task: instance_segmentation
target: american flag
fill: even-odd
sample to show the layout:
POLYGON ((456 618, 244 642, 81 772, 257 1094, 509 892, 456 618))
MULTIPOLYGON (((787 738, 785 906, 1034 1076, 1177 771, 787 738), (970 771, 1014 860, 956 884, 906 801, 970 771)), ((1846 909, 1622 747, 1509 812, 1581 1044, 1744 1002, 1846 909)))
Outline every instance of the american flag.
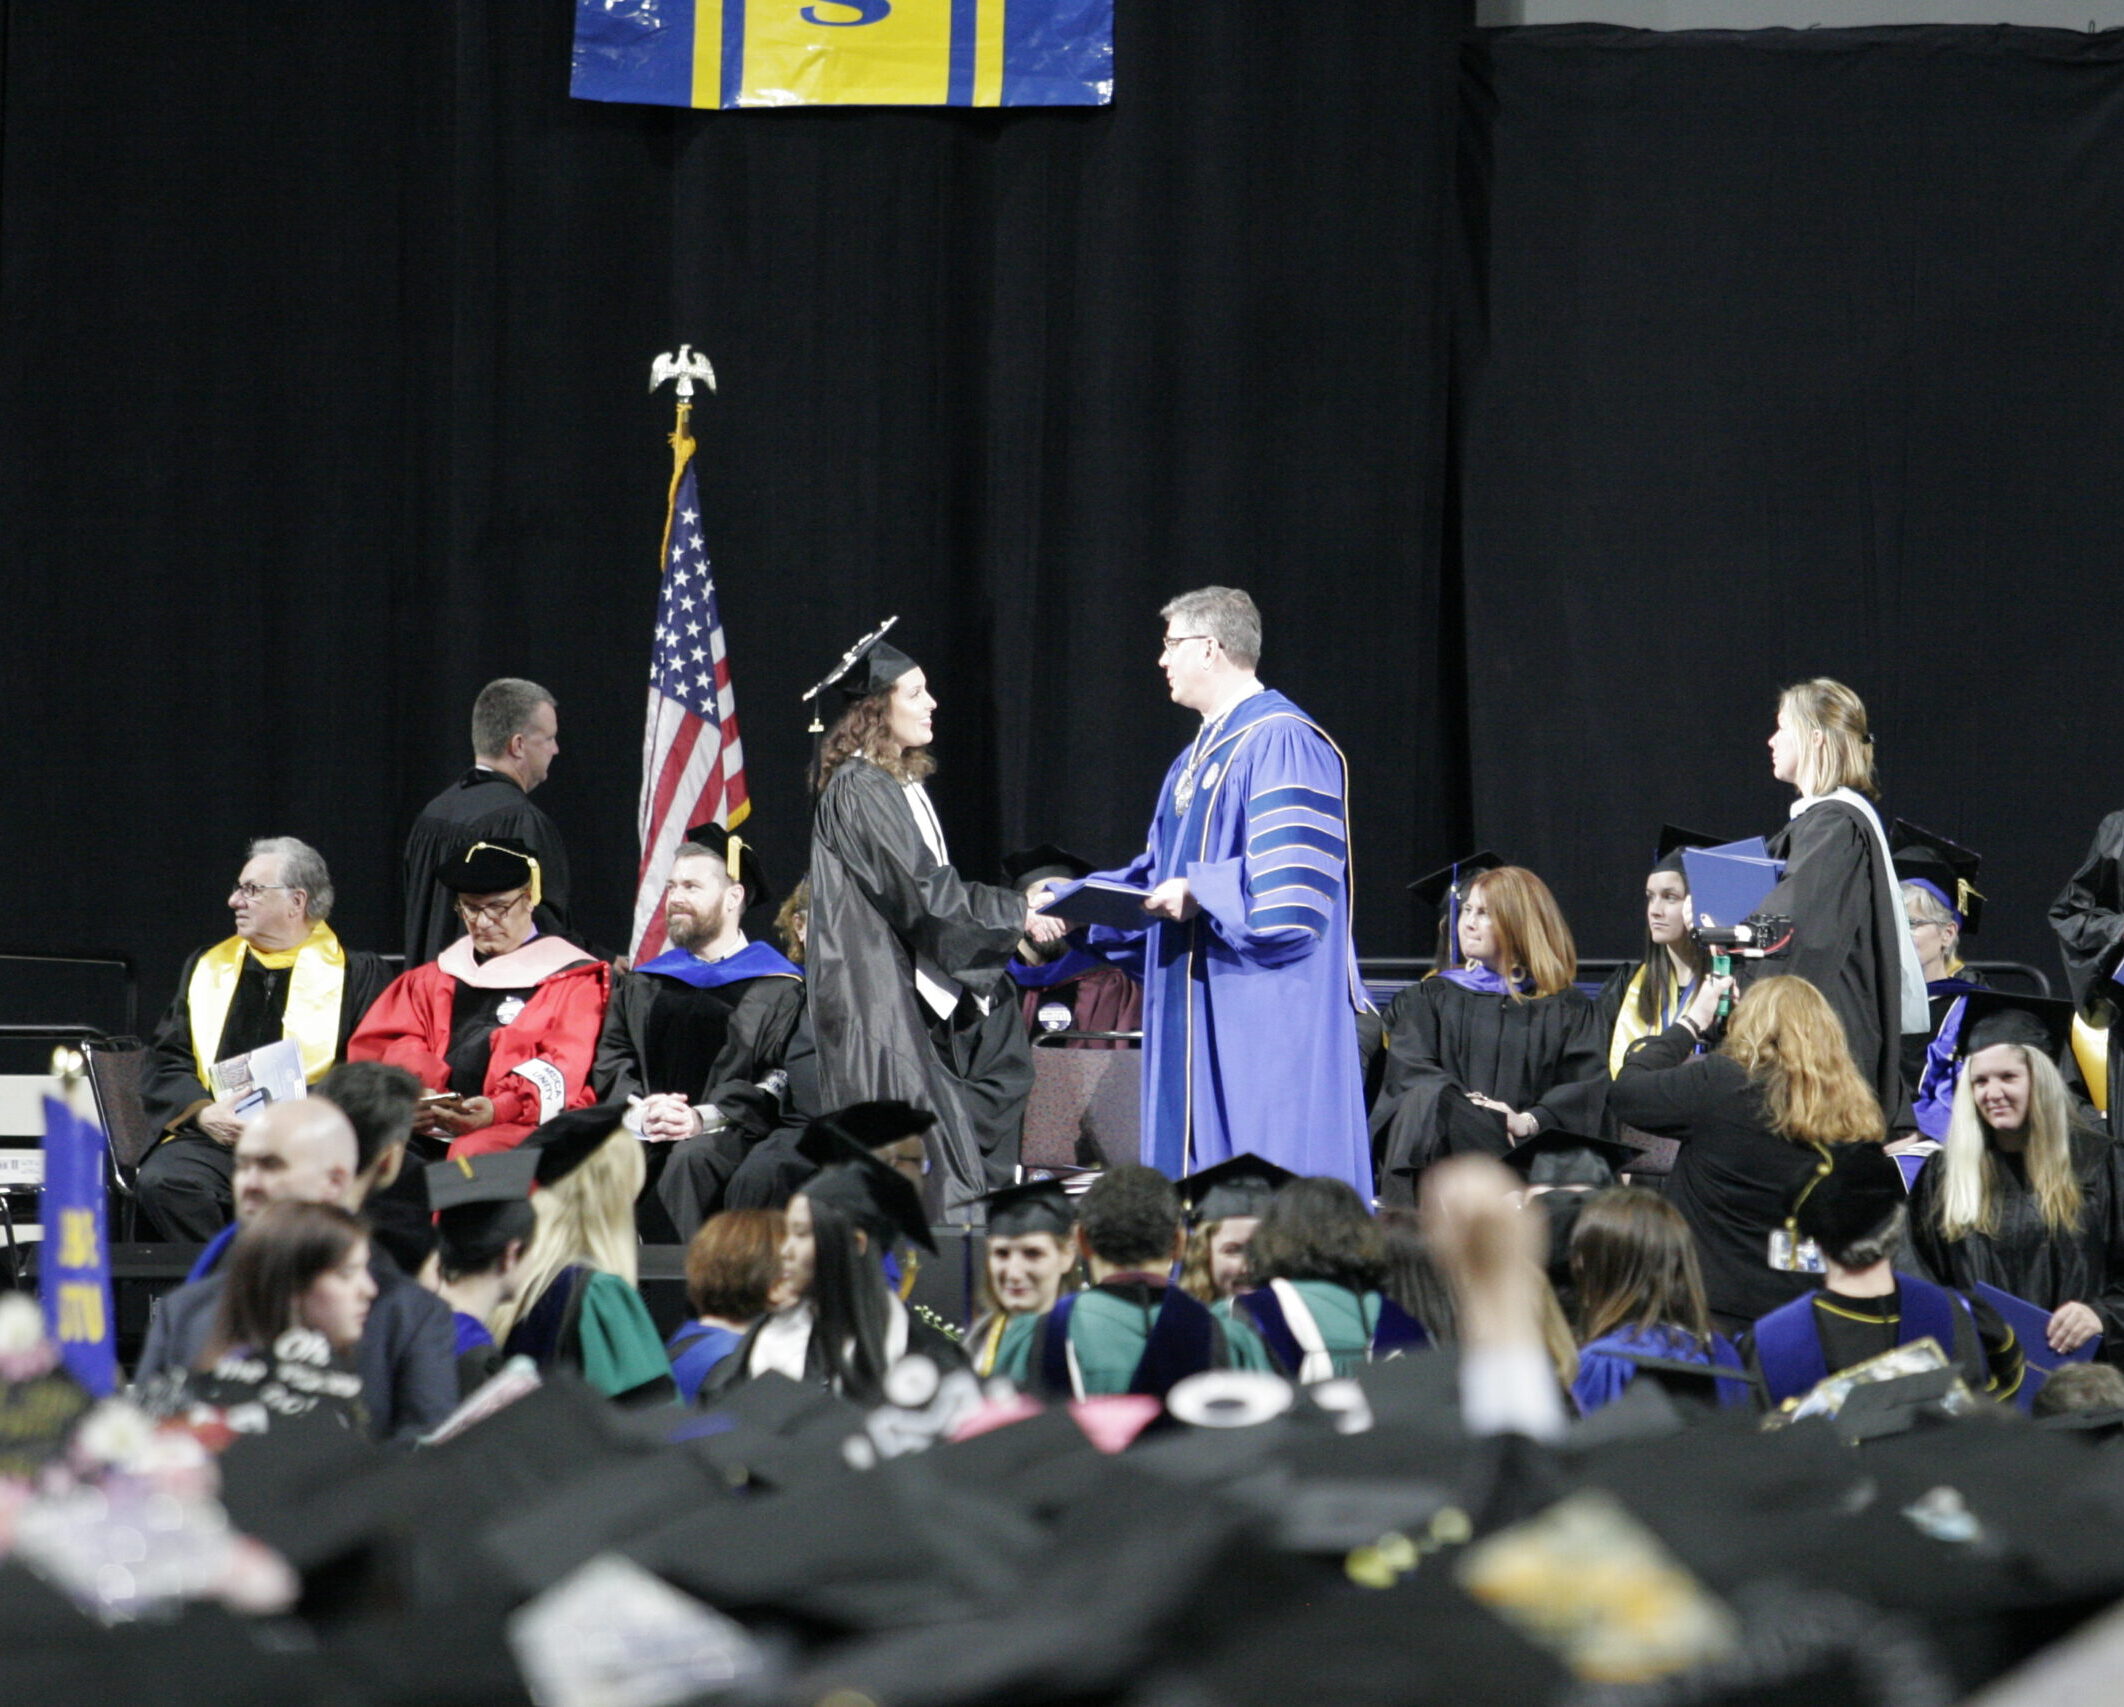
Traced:
POLYGON ((689 457, 675 489, 666 530, 662 585, 650 670, 639 821, 642 854, 632 933, 635 962, 654 956, 666 946, 661 900, 673 857, 689 826, 711 820, 734 829, 750 811, 724 635, 701 526, 695 469, 689 457))

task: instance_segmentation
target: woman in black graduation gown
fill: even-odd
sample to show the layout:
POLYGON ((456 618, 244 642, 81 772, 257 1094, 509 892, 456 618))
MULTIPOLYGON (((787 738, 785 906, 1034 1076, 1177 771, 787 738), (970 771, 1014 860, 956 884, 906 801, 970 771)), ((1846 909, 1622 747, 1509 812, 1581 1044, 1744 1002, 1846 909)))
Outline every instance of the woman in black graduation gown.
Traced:
POLYGON ((1598 1133, 1606 1066, 1595 1007, 1575 986, 1576 945, 1550 891, 1537 875, 1508 865, 1483 872, 1468 886, 1453 927, 1463 963, 1410 986, 1395 998, 1386 1015, 1387 1060, 1371 1123, 1384 1193, 1395 1201, 1410 1201, 1412 1176, 1440 1156, 1471 1150, 1498 1155, 1543 1129, 1598 1133))
POLYGON ((1863 704, 1852 690, 1828 678, 1816 678, 1783 690, 1770 747, 1775 777, 1799 791, 1788 824, 1769 839, 1768 853, 1787 862, 1784 877, 1762 902, 1760 911, 1794 921, 1789 949, 1777 961, 1740 962, 1742 981, 1782 973, 1804 978, 1821 990, 1843 1025, 1853 1061, 1871 1084, 1891 1121, 1902 1109, 1901 1035, 1928 1026, 1924 981, 1896 883, 1884 829, 1868 796, 1877 795, 1872 741, 1863 704))
POLYGON ((1982 1281, 2051 1312, 2048 1337, 2053 1351, 2068 1352, 2100 1332, 2105 1360, 2124 1363, 2124 1152, 2104 1134, 2073 1123, 2070 1099, 2051 1053, 2065 1042, 2006 995, 1970 996, 1991 1011, 1968 1015, 1969 1039, 1944 1148, 1928 1160, 1911 1194, 1912 1247, 1925 1275, 1964 1291, 1982 1281))
POLYGON ((1720 1332, 1735 1332, 1816 1284, 1814 1276, 1770 1267, 1771 1237, 1785 1227, 1798 1192, 1829 1163, 1828 1144, 1881 1140, 1885 1131, 1878 1100, 1849 1056, 1837 1018, 1822 993, 1800 978, 1772 976, 1751 988, 1735 1008, 1724 1039, 1713 1053, 1697 1054, 1730 980, 1706 978, 1679 1021, 1634 1050, 1608 1089, 1608 1109, 1624 1124, 1680 1142, 1664 1195, 1688 1223, 1697 1242, 1707 1303, 1720 1332))
POLYGON ((813 693, 835 690, 851 703, 826 737, 820 755, 810 874, 812 902, 807 928, 809 1007, 824 1108, 877 1100, 902 1100, 936 1113, 932 1210, 948 1221, 973 1219, 976 1199, 1014 1178, 1023 1108, 1033 1077, 1029 1043, 1007 967, 1022 937, 1053 941, 1065 929, 1059 920, 1034 913, 1015 889, 967 882, 949 863, 940 823, 922 782, 935 768, 928 752, 936 703, 916 662, 882 641, 883 628, 860 643, 813 693))
POLYGON ((1618 1071, 1631 1045, 1668 1027, 1685 1007, 1706 970, 1707 956, 1691 934, 1690 895, 1682 854, 1687 848, 1714 846, 1715 838, 1665 825, 1645 887, 1646 934, 1643 959, 1617 968, 1595 998, 1611 1077, 1618 1071))

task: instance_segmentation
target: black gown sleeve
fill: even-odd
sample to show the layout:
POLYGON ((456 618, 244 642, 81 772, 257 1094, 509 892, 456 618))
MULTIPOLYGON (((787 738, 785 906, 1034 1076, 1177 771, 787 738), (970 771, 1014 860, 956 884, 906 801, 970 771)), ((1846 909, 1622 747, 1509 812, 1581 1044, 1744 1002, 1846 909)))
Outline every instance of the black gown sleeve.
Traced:
POLYGON ((1437 1107, 1444 1096, 1461 1088, 1445 1064, 1436 980, 1427 980, 1408 986, 1391 1001, 1385 1017, 1385 1061, 1379 1094, 1370 1117, 1374 1150, 1386 1172, 1422 1167, 1442 1151, 1443 1135, 1437 1107))
POLYGON ((2098 1145, 2096 1164, 2087 1171, 2090 1243, 2100 1247, 2087 1253, 2095 1274, 2100 1277, 2095 1296, 2084 1300, 2101 1318, 2105 1347, 2124 1346, 2124 1148, 2094 1132, 2085 1138, 2090 1149, 2098 1145))
POLYGON ((174 1129, 211 1100, 211 1094, 198 1076, 191 1032, 188 991, 201 954, 197 951, 187 958, 177 980, 175 994, 154 1028, 140 1086, 145 1111, 154 1130, 159 1133, 174 1129))
POLYGON ((1607 1108, 1619 1122, 1650 1134, 1685 1140, 1732 1094, 1729 1066, 1724 1057, 1694 1055, 1698 1036, 1679 1022, 1638 1042, 1607 1089, 1607 1108))
POLYGON ((836 856, 864 898, 904 947, 956 981, 991 984, 1002 974, 1022 935, 1026 904, 1016 890, 966 881, 952 866, 938 862, 922 839, 903 788, 881 768, 853 759, 839 768, 820 797, 814 826, 816 840, 836 856))
POLYGON ((1606 1068, 1608 1029, 1602 1027, 1596 1004, 1568 991, 1553 999, 1559 1003, 1560 1048, 1548 1070, 1550 1082, 1529 1111, 1539 1119, 1542 1131, 1559 1130, 1587 1136, 1601 1136, 1609 1082, 1606 1068))
POLYGON ((2119 861, 2124 855, 2124 811, 2104 817, 2087 855, 2050 908, 2048 917, 2059 940, 2073 998, 2083 1013, 2100 1023, 2124 1006, 2124 994, 2111 978, 2124 948, 2124 894, 2120 894, 2119 861))
POLYGON ((654 995, 650 980, 632 972, 618 974, 600 1033, 591 1075, 596 1094, 604 1101, 620 1101, 645 1094, 646 1084, 643 1065, 644 1009, 654 995))
POLYGON ((1923 1279, 1949 1286, 1957 1286, 1951 1252, 1940 1231, 1938 1194, 1943 1169, 1938 1153, 1927 1160, 1912 1187, 1908 1204, 1908 1232, 1899 1264, 1923 1279))

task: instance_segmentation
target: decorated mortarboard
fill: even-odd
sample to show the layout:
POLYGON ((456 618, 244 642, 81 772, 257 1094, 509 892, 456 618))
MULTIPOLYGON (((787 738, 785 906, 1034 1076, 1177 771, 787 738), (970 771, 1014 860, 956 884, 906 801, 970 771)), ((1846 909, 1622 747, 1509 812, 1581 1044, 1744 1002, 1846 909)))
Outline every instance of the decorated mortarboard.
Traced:
POLYGON ((1028 1234, 1047 1233, 1065 1239, 1077 1219, 1071 1198, 1058 1180, 1040 1179, 991 1191, 981 1200, 988 1206, 987 1233, 988 1238, 1014 1238, 1028 1234))
POLYGON ((1832 1258, 1876 1232, 1908 1199, 1901 1169, 1880 1143, 1856 1142, 1830 1146, 1830 1170, 1817 1176, 1793 1208, 1797 1230, 1832 1258))
POLYGON ((527 1199, 538 1179, 542 1150, 527 1145, 507 1150, 459 1156, 431 1164, 424 1170, 430 1209, 438 1213, 471 1206, 512 1202, 527 1199))
POLYGON ((868 1158, 872 1152, 911 1137, 924 1135, 938 1123, 936 1114, 902 1101, 880 1100, 848 1105, 820 1116, 810 1122, 797 1144, 802 1155, 822 1167, 860 1155, 868 1158))
POLYGON ((1982 865, 1982 856, 1940 835, 1898 817, 1891 827, 1889 839, 1894 867, 1899 881, 1917 883, 1929 891, 1953 913, 1965 935, 1977 933, 1985 897, 1973 887, 1982 865))
POLYGON ((1300 1176, 1249 1151, 1194 1173, 1178 1182, 1178 1191, 1191 1221, 1203 1223, 1237 1217, 1260 1217, 1279 1188, 1300 1176))
POLYGON ((500 893, 527 886, 534 908, 542 901, 541 862, 524 843, 510 838, 477 841, 443 867, 436 880, 454 893, 475 895, 500 893))
POLYGON ((594 1154, 621 1127, 626 1110, 625 1104, 610 1102, 562 1112, 538 1127, 523 1140, 521 1148, 533 1152, 536 1158, 535 1177, 539 1186, 551 1186, 574 1171, 594 1154))
POLYGON ((895 614, 855 643, 828 674, 801 696, 814 707, 810 733, 823 732, 822 709, 825 691, 832 688, 849 704, 886 691, 916 663, 883 639, 899 619, 895 614))
POLYGON ((1606 1187, 1613 1184, 1641 1153, 1626 1143, 1559 1130, 1544 1130, 1514 1145, 1502 1157, 1506 1164, 1520 1173, 1530 1185, 1606 1187))
POLYGON ((730 879, 744 886, 748 908, 766 898, 766 874, 754 843, 730 829, 711 821, 693 826, 686 833, 686 841, 707 848, 723 860, 725 870, 730 879))
POLYGON ((1655 849, 1652 871, 1685 874, 1681 856, 1686 850, 1711 848, 1723 845, 1725 839, 1666 822, 1661 828, 1655 849))
POLYGON ((833 1162, 804 1183, 800 1191, 809 1201, 829 1203, 871 1234, 885 1248, 904 1239, 935 1254, 936 1248, 919 1193, 904 1175, 864 1150, 833 1162))
POLYGON ((2039 1049, 2060 1062, 2070 1045, 2074 1007, 2070 1001, 1996 990, 1973 990, 1960 999, 1963 1005, 1955 1051, 1963 1059, 1981 1050, 2009 1042, 2039 1049))
POLYGON ((1006 854, 1001 862, 1006 884, 1021 890, 1034 882, 1052 878, 1079 879, 1089 875, 1095 869, 1089 862, 1053 843, 1042 844, 1006 854))

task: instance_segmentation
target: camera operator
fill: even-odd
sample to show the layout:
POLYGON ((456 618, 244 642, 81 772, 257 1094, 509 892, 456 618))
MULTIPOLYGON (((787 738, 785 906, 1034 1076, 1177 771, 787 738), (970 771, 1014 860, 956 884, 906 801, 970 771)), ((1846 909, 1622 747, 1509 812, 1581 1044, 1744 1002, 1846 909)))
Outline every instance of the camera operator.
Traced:
POLYGON ((1713 1328, 1729 1335, 1820 1282, 1796 1262, 1789 1222, 1799 1192, 1828 1165, 1831 1145, 1884 1139, 1884 1123, 1875 1094, 1851 1060, 1837 1016, 1819 991, 1797 976, 1769 976, 1752 986, 1734 1009, 1722 1040, 1706 1054, 1694 1051, 1717 1031, 1719 1006, 1735 988, 1731 976, 1706 976, 1677 1022, 1634 1046, 1609 1089, 1608 1108, 1624 1124, 1681 1142, 1664 1194, 1689 1224, 1697 1243, 1713 1328))

